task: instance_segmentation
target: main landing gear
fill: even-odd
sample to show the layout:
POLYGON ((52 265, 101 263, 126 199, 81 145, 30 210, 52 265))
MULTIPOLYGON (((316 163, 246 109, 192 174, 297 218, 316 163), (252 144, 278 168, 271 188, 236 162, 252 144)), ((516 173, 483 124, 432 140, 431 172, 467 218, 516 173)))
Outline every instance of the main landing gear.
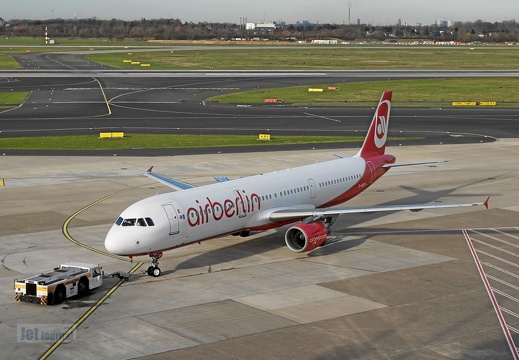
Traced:
POLYGON ((149 254, 149 255, 152 259, 152 265, 148 267, 147 272, 149 276, 157 277, 161 275, 161 271, 159 267, 158 268, 159 263, 159 259, 163 256, 163 252, 159 252, 157 253, 149 254))

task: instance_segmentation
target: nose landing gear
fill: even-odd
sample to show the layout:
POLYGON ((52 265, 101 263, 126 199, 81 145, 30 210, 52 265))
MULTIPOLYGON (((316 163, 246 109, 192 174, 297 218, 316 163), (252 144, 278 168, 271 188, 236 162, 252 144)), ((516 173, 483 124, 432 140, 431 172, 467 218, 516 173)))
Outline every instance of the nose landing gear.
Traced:
POLYGON ((159 267, 158 268, 159 263, 159 259, 163 256, 163 252, 159 252, 157 253, 149 254, 149 255, 152 259, 152 265, 148 267, 147 272, 149 276, 157 277, 161 275, 161 271, 159 267))

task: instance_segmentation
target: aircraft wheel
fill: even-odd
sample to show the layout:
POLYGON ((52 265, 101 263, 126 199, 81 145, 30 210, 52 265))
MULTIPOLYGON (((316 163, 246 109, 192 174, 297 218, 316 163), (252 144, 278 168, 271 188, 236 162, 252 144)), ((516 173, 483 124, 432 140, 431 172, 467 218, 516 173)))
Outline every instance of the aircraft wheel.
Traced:
POLYGON ((153 275, 154 266, 149 266, 147 270, 147 274, 150 276, 154 276, 153 275))
POLYGON ((153 277, 157 277, 161 275, 161 271, 159 267, 155 267, 152 271, 152 275, 153 277))

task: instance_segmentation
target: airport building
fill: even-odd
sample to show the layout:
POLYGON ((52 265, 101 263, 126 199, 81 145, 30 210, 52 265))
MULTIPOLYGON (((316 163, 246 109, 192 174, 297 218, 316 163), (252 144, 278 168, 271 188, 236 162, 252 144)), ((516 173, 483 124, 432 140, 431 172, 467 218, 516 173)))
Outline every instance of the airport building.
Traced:
POLYGON ((275 30, 277 26, 276 23, 272 22, 264 22, 260 23, 246 23, 246 30, 255 30, 260 31, 271 30, 275 30))

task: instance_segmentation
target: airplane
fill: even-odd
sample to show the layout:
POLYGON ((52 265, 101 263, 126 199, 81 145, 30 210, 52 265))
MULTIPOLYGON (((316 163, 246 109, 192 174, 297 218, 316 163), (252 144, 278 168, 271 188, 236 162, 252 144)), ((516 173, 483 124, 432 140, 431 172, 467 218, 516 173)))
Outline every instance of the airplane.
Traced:
POLYGON ((363 192, 392 167, 434 163, 438 161, 397 164, 395 157, 385 153, 392 98, 392 91, 385 91, 382 95, 361 148, 356 155, 349 157, 338 155, 336 159, 310 165, 231 180, 224 179, 212 184, 196 187, 187 183, 153 172, 153 166, 144 174, 176 190, 143 199, 131 205, 121 213, 106 236, 105 247, 110 253, 131 258, 142 255, 150 255, 152 263, 147 270, 148 275, 155 277, 160 276, 159 260, 165 251, 210 239, 232 234, 246 236, 253 232, 275 228, 296 222, 285 232, 285 242, 289 249, 298 253, 311 251, 324 244, 337 217, 345 214, 382 212, 404 210, 419 211, 425 209, 445 208, 483 205, 488 208, 488 197, 484 202, 464 203, 395 205, 360 207, 331 207, 348 201, 363 192))

